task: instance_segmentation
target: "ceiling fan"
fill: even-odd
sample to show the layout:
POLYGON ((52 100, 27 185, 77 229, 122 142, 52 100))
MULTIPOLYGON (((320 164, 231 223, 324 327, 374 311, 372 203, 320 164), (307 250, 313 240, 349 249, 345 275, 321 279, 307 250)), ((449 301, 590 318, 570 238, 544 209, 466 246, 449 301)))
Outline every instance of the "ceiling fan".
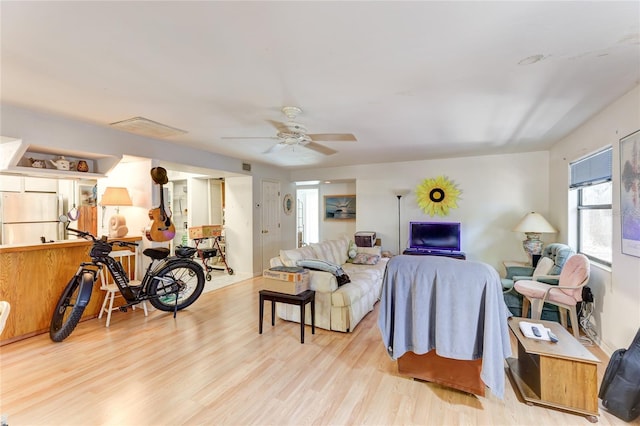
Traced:
POLYGON ((294 121, 298 115, 302 112, 301 108, 293 106, 286 106, 281 109, 289 121, 285 122, 280 122, 272 120, 268 120, 277 130, 276 136, 264 137, 222 137, 222 139, 276 139, 279 141, 263 153, 271 153, 279 151, 287 147, 303 146, 304 147, 326 155, 332 155, 338 151, 316 142, 318 141, 325 141, 329 142, 342 141, 358 141, 353 134, 308 134, 305 126, 294 121))

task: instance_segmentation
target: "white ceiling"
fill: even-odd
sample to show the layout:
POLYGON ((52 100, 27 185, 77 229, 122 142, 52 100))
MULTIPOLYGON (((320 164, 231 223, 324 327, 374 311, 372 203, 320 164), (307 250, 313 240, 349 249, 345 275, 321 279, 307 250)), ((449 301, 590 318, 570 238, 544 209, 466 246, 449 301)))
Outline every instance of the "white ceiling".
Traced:
POLYGON ((545 149, 640 82, 640 2, 102 2, 1 2, 1 101, 59 114, 102 125, 139 116, 189 131, 167 140, 250 161, 258 161, 291 168, 333 166, 545 149), (339 153, 327 156, 299 147, 270 154, 262 153, 274 144, 275 129, 268 120, 285 121, 281 106, 298 105, 304 112, 295 120, 305 125, 310 133, 353 133, 358 142, 322 142, 339 153), (541 61, 526 65, 527 58, 541 55, 541 61), (264 139, 222 139, 231 136, 239 137, 260 136, 264 139))

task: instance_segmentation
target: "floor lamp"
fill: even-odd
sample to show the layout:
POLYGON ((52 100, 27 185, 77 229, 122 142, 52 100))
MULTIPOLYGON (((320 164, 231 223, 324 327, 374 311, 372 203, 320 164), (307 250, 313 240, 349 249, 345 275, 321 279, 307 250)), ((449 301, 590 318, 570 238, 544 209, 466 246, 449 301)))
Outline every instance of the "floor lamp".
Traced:
POLYGON ((406 189, 400 189, 394 191, 398 201, 398 255, 402 254, 401 251, 401 198, 409 193, 410 191, 406 189))

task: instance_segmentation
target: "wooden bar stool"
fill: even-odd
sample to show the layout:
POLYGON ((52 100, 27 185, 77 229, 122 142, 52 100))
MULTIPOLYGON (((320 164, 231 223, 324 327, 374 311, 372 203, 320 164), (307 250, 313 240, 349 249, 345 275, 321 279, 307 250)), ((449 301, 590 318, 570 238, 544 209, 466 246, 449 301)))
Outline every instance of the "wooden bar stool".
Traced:
POLYGON ((271 301, 272 326, 275 326, 275 303, 277 302, 289 304, 299 305, 301 318, 300 322, 301 330, 301 343, 304 344, 305 312, 305 306, 307 303, 311 303, 311 308, 312 334, 315 334, 315 291, 311 290, 307 290, 299 294, 294 295, 266 290, 259 290, 259 334, 262 334, 263 326, 264 300, 271 301))

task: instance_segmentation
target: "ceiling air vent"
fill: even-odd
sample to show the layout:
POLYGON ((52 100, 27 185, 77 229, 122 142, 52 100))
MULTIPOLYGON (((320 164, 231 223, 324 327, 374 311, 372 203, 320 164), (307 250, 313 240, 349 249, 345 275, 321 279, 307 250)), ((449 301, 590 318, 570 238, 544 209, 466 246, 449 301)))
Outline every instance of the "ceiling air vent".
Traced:
POLYGON ((157 138, 163 138, 175 136, 187 133, 187 131, 176 128, 166 125, 141 117, 135 117, 133 118, 109 124, 118 129, 141 135, 157 138))
POLYGON ((250 172, 251 170, 251 164, 247 163, 242 163, 242 170, 245 171, 250 172))

